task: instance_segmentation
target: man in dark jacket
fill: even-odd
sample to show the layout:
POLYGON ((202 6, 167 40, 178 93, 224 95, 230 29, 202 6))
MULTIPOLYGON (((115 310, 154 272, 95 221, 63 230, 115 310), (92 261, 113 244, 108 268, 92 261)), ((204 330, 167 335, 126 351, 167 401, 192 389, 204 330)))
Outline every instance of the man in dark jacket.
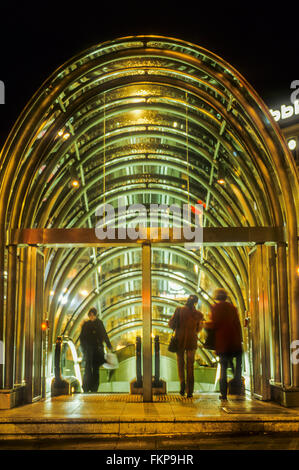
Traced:
POLYGON ((91 308, 88 313, 89 320, 85 321, 82 326, 79 339, 84 358, 85 366, 83 381, 83 391, 86 393, 90 391, 93 392, 97 392, 99 385, 99 367, 105 362, 104 353, 103 342, 105 342, 108 348, 112 351, 112 346, 109 339, 102 321, 98 317, 96 308, 91 308))
POLYGON ((220 368, 220 400, 227 400, 227 369, 235 357, 236 359, 236 366, 234 370, 234 381, 237 388, 241 394, 242 349, 242 332, 237 308, 227 301, 227 292, 223 289, 216 289, 214 296, 216 302, 211 308, 209 320, 210 321, 204 322, 204 328, 210 328, 215 330, 215 353, 219 356, 220 368))

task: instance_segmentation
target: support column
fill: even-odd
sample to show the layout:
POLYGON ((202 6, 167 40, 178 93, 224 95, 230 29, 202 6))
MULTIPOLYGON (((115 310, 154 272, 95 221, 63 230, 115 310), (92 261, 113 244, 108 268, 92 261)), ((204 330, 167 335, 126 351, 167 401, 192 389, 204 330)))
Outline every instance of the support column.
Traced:
MULTIPOLYGON (((5 280, 4 276, 5 266, 5 251, 3 246, 1 243, 0 248, 0 336, 1 346, 3 346, 4 342, 4 305, 5 285, 5 280)), ((4 366, 0 360, 0 388, 1 390, 4 386, 4 366)), ((2 228, 0 224, 0 235, 2 232, 2 228)))
POLYGON ((142 244, 142 305, 143 327, 143 402, 152 402, 152 340, 151 336, 152 330, 151 295, 151 244, 142 244))
POLYGON ((33 369, 34 347, 34 327, 35 305, 36 270, 36 247, 30 245, 27 249, 27 267, 26 290, 25 317, 26 332, 25 339, 25 369, 24 374, 26 385, 25 399, 27 403, 31 403, 33 396, 33 369))
MULTIPOLYGON (((277 246, 277 268, 278 290, 278 299, 280 323, 280 331, 281 353, 282 360, 281 369, 281 383, 276 384, 272 384, 272 399, 284 406, 289 407, 296 407, 299 403, 299 389, 296 385, 296 381, 292 374, 291 353, 290 346, 292 339, 292 320, 291 315, 289 315, 290 308, 288 292, 288 287, 287 248, 285 243, 279 243, 277 246)), ((290 302, 292 302, 291 295, 290 297, 290 302)))
POLYGON ((282 359, 281 361, 280 328, 279 316, 278 295, 277 265, 276 251, 274 245, 269 248, 269 283, 270 287, 269 304, 271 308, 271 363, 272 367, 271 370, 271 374, 275 383, 281 383, 281 367, 282 359))
POLYGON ((8 246, 8 265, 7 288, 7 305, 6 312, 7 310, 5 329, 5 364, 4 387, 9 390, 14 388, 15 368, 15 356, 14 352, 15 348, 15 333, 16 303, 17 281, 17 246, 8 246))
POLYGON ((290 325, 288 311, 289 313, 288 296, 287 269, 286 248, 286 243, 280 243, 277 247, 277 258, 278 280, 278 290, 279 294, 278 299, 279 304, 280 324, 281 349, 282 357, 282 383, 283 387, 290 387, 291 383, 290 356, 290 336, 289 329, 290 325))
POLYGON ((19 268, 18 291, 17 313, 16 332, 16 369, 15 380, 16 384, 22 384, 24 377, 24 352, 25 324, 25 303, 26 295, 27 255, 27 248, 20 248, 19 261, 19 268))
MULTIPOLYGON (((289 241, 288 246, 288 278, 289 292, 290 304, 289 302, 290 310, 290 344, 299 340, 299 279, 297 271, 298 267, 298 241, 297 232, 294 232, 292 237, 289 241)), ((291 368, 292 372, 292 386, 296 388, 299 392, 299 364, 296 362, 292 362, 291 368)))

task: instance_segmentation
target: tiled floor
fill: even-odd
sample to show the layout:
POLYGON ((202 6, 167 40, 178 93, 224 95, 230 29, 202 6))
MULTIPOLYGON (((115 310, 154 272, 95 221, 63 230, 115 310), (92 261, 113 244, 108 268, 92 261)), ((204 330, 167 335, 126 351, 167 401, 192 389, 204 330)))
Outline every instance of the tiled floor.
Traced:
POLYGON ((173 419, 184 417, 191 420, 206 417, 222 418, 234 415, 246 416, 253 415, 282 416, 295 417, 299 419, 299 408, 285 408, 272 402, 263 402, 247 398, 229 397, 228 402, 223 402, 218 399, 218 393, 194 394, 192 399, 184 398, 177 394, 169 394, 165 396, 153 396, 153 403, 143 403, 141 397, 127 394, 77 394, 69 396, 50 397, 44 400, 31 404, 25 405, 9 410, 0 410, 0 418, 17 418, 33 416, 37 418, 49 417, 56 418, 83 418, 87 417, 94 418, 104 416, 118 419, 143 417, 156 419, 160 417, 167 417, 173 419))
POLYGON ((84 449, 113 450, 187 449, 299 449, 299 408, 287 409, 271 402, 262 402, 246 398, 229 397, 228 402, 221 402, 218 398, 218 393, 203 393, 194 395, 193 399, 182 398, 179 394, 169 394, 165 397, 155 396, 152 403, 143 403, 140 397, 123 394, 81 394, 48 398, 39 402, 0 412, 0 449, 84 449))

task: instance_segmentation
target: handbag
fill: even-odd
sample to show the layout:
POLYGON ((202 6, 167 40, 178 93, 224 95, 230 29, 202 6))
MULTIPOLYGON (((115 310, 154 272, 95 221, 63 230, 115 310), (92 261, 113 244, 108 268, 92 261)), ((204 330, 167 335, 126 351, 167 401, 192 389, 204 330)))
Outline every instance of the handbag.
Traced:
POLYGON ((216 330, 207 328, 205 329, 206 335, 205 341, 203 345, 205 349, 211 350, 215 350, 215 331, 216 330))
POLYGON ((178 343, 177 339, 176 334, 173 334, 170 340, 168 348, 168 351, 176 353, 178 350, 178 343))
POLYGON ((168 351, 175 353, 178 351, 178 341, 177 337, 176 332, 179 326, 179 310, 176 314, 175 319, 176 324, 175 328, 175 332, 171 337, 168 348, 168 351))

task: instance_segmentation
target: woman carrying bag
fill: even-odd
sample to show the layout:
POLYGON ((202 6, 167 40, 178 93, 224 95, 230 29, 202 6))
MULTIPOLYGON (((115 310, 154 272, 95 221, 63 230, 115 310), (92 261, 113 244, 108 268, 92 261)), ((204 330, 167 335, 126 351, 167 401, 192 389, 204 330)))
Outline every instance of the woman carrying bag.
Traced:
POLYGON ((180 384, 180 393, 183 397, 186 389, 187 398, 191 398, 193 396, 194 386, 194 364, 195 354, 197 347, 197 336, 202 327, 201 324, 203 318, 203 314, 195 308, 199 298, 195 295, 190 295, 186 303, 183 307, 178 307, 169 322, 169 327, 176 331, 177 343, 177 356, 178 372, 180 384))

